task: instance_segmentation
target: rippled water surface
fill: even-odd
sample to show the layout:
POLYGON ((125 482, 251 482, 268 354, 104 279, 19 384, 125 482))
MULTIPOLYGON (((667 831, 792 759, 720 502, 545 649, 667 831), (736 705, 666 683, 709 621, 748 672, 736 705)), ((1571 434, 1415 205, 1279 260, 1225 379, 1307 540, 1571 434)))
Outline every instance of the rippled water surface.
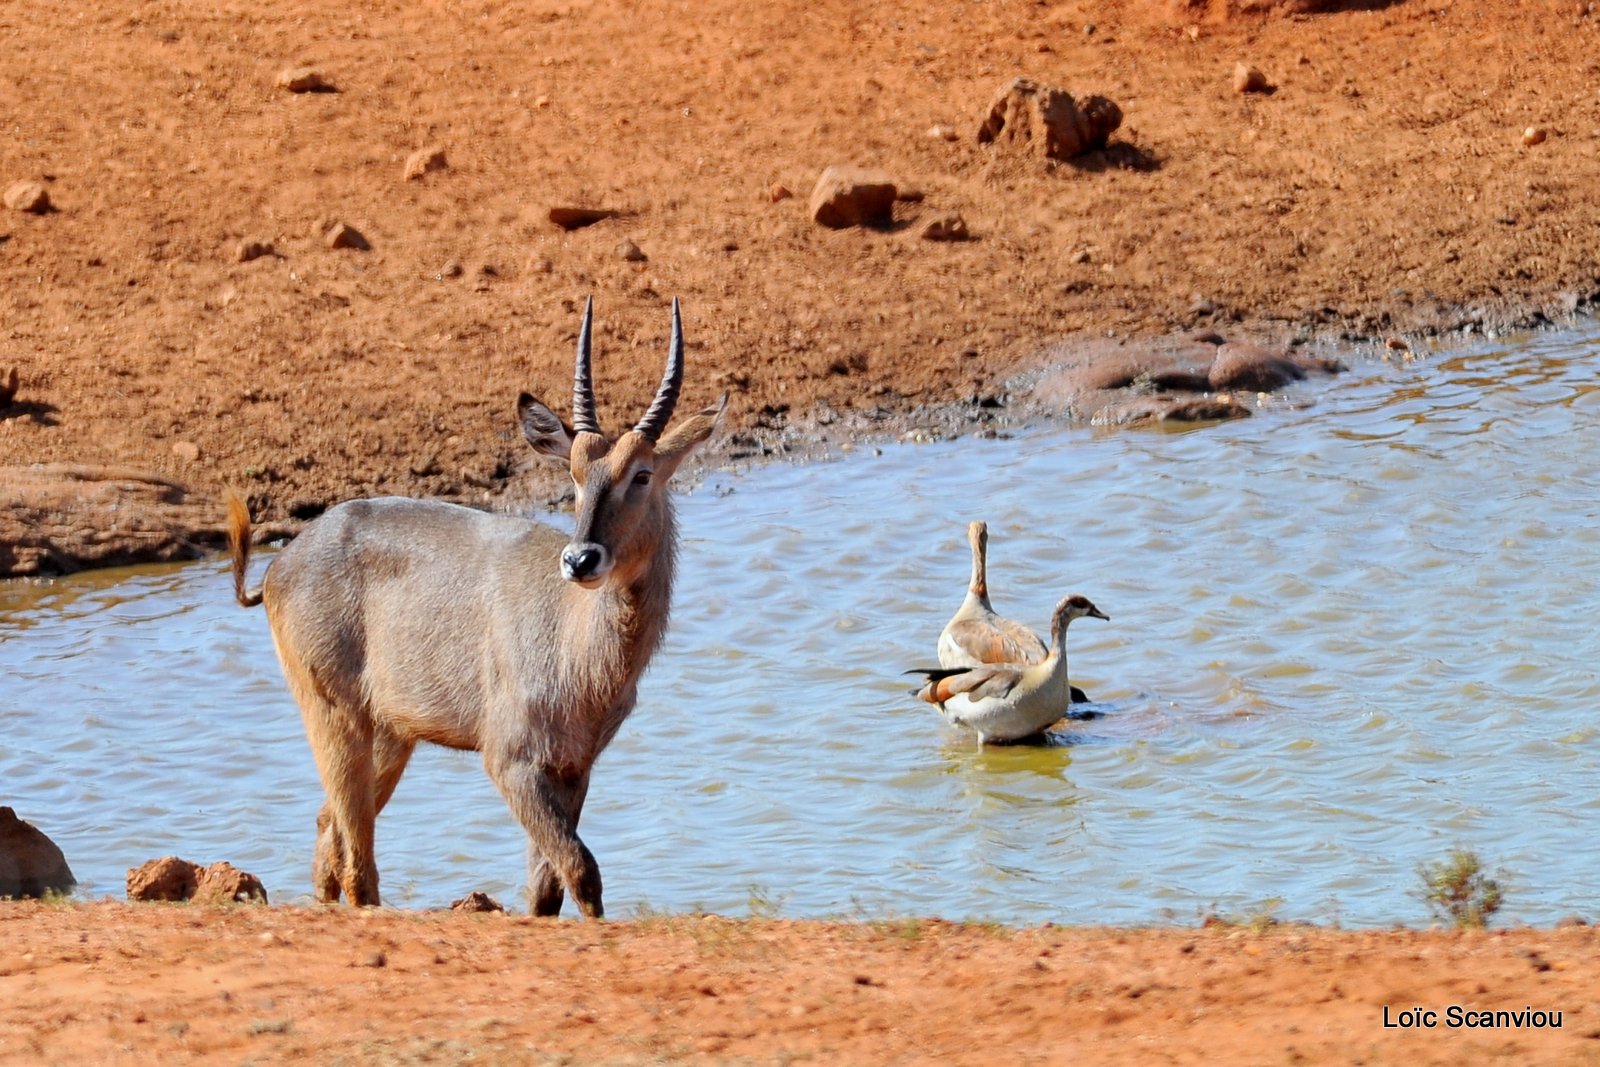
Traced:
MULTIPOLYGON (((1466 844, 1503 872, 1509 918, 1540 924, 1595 909, 1600 814, 1596 605, 1600 605, 1600 332, 1592 328, 1401 365, 1368 364, 1251 419, 1184 432, 1037 430, 998 442, 969 439, 721 477, 679 500, 684 541, 673 632, 646 679, 637 711, 597 767, 582 832, 604 868, 609 909, 865 917, 932 914, 1023 922, 1190 922, 1205 911, 1367 925, 1427 922, 1416 866, 1466 844), (933 662, 935 636, 965 591, 967 519, 991 523, 991 591, 999 609, 1041 628, 1061 594, 1082 591, 1113 617, 1072 627, 1071 666, 1104 714, 1072 725, 1057 747, 981 747, 908 696, 904 668, 933 662)), ((276 900, 306 899, 319 783, 260 610, 236 608, 221 563, 0 585, 0 797, 59 841, 90 895, 120 895, 126 867, 171 852, 203 863, 224 858, 261 875, 276 900)), ((524 838, 473 755, 420 749, 377 831, 386 902, 437 907, 475 887, 520 904, 524 838)))

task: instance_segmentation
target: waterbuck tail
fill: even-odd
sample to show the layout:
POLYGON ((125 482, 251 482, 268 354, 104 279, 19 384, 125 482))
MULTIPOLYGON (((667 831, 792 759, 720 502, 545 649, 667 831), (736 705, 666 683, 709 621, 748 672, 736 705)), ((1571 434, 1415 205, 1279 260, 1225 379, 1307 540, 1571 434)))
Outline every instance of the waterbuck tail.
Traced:
POLYGON ((227 538, 231 555, 234 590, 237 601, 243 607, 253 607, 262 603, 262 591, 260 587, 251 592, 246 587, 246 572, 251 546, 251 520, 248 505, 236 491, 228 489, 225 499, 227 511, 227 538))

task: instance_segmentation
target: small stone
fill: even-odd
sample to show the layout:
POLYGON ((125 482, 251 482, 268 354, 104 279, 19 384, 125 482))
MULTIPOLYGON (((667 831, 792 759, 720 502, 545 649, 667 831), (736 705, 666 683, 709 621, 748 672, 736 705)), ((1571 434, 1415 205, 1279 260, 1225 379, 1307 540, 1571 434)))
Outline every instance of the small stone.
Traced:
POLYGON ((547 95, 541 95, 535 98, 533 105, 536 109, 545 109, 551 106, 551 98, 547 95))
POLYGON ((649 257, 630 239, 624 238, 617 248, 618 256, 629 262, 645 262, 649 257))
POLYGON ((425 453, 409 464, 410 473, 418 477, 426 477, 438 473, 439 469, 436 455, 432 453, 425 453))
POLYGON ((557 226, 568 231, 584 227, 606 219, 616 217, 621 213, 616 210, 565 206, 558 206, 549 208, 548 219, 557 226))
POLYGON ((199 446, 191 441, 181 440, 171 445, 171 452, 178 461, 185 464, 193 464, 199 461, 201 453, 199 446))
POLYGON ((810 199, 810 215, 818 224, 832 228, 844 228, 863 225, 885 225, 891 222, 896 192, 895 182, 882 173, 861 168, 835 165, 826 168, 819 177, 810 199))
POLYGON ((387 957, 385 952, 381 950, 375 950, 365 954, 359 962, 359 966, 370 968, 382 968, 387 966, 387 957))
POLYGON ((11 367, 7 377, 0 378, 0 407, 9 405, 17 394, 19 387, 19 372, 17 367, 11 367))
POLYGON ((311 67, 286 68, 279 73, 276 79, 276 85, 293 93, 326 93, 337 92, 336 88, 322 73, 311 67))
POLYGON ((451 907, 453 911, 472 913, 504 912, 504 906, 482 891, 473 891, 465 897, 452 902, 451 907))
POLYGON ((1522 142, 1525 147, 1532 147, 1542 143, 1547 139, 1547 132, 1544 128, 1536 126, 1530 126, 1522 133, 1522 142))
POLYGON ((47 214, 51 209, 48 193, 43 184, 37 181, 21 180, 13 183, 6 188, 3 195, 3 201, 6 207, 13 210, 37 214, 47 214))
POLYGON ((52 893, 66 893, 77 884, 60 848, 45 834, 32 824, 17 817, 13 808, 0 806, 0 898, 37 898, 52 893))
POLYGON ((404 169, 404 179, 409 180, 417 180, 429 173, 446 169, 448 165, 444 148, 435 146, 421 149, 413 153, 407 158, 404 169))
POLYGON ((174 856, 167 856, 128 870, 126 878, 126 892, 128 900, 140 902, 163 901, 184 901, 192 897, 198 884, 200 869, 197 865, 174 856))
POLYGON ((933 217, 919 227, 919 236, 925 240, 938 241, 964 241, 970 239, 970 234, 965 220, 958 213, 933 217))
POLYGON ((464 269, 460 261, 452 260, 446 263, 435 275, 436 280, 442 280, 458 278, 464 273, 464 269))
POLYGON ((270 243, 246 239, 239 242, 235 249, 235 260, 240 263, 250 262, 256 259, 271 255, 276 255, 275 249, 270 243))
POLYGON ((1391 337, 1386 340, 1385 344, 1387 349, 1394 351, 1409 351, 1409 346, 1405 340, 1397 337, 1391 337))
POLYGON ((257 876, 238 869, 226 862, 218 862, 199 872, 193 899, 198 904, 268 903, 266 891, 257 876))
POLYGON ((1240 94, 1256 92, 1264 92, 1270 87, 1263 72, 1242 62, 1235 65, 1232 80, 1233 91, 1240 94))
POLYGON ((780 183, 775 182, 769 187, 768 194, 769 202, 777 203, 787 199, 792 198, 793 194, 790 190, 780 183))
POLYGON ((324 242, 330 249, 339 249, 370 250, 370 245, 366 238, 356 229, 343 222, 336 222, 324 234, 324 242))
POLYGON ((952 126, 940 124, 936 124, 928 129, 927 135, 932 138, 953 142, 958 141, 960 137, 959 131, 952 126))

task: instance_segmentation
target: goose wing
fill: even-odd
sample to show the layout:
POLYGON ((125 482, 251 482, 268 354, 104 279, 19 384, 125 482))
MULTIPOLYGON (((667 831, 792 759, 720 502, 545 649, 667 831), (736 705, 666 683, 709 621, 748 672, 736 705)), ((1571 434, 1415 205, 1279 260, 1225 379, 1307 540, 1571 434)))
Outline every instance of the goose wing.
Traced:
POLYGON ((939 705, 959 694, 965 694, 972 700, 990 697, 1005 698, 1022 679, 1024 668, 1015 664, 985 664, 973 667, 959 668, 917 669, 906 673, 923 673, 929 681, 913 694, 926 702, 939 705))
POLYGON ((941 635, 938 645, 941 663, 948 667, 971 667, 986 664, 1032 665, 1043 661, 1049 652, 1044 642, 1025 625, 991 614, 984 617, 953 618, 941 635))

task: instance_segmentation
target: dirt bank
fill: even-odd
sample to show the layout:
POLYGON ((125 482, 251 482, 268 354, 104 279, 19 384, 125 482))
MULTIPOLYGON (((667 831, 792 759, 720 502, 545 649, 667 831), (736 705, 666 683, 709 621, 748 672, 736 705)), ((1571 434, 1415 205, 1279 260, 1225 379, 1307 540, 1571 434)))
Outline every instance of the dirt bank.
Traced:
MULTIPOLYGON (((261 518, 287 521, 348 497, 394 492, 493 503, 549 496, 559 482, 530 475, 510 408, 525 387, 563 406, 582 296, 596 294, 600 417, 612 427, 636 416, 658 372, 672 295, 686 303, 692 404, 732 393, 721 462, 932 423, 934 433, 1069 405, 1012 391, 1009 382, 1088 338, 1130 345, 1201 327, 1265 341, 1410 338, 1566 317, 1600 290, 1600 31, 1586 4, 1531 2, 1479 6, 1408 3, 1312 16, 1214 18, 1227 4, 950 2, 882 9, 846 3, 368 5, 312 11, 271 0, 222 13, 178 4, 114 3, 79 9, 21 0, 0 14, 11 130, 0 146, 0 187, 33 181, 49 200, 41 212, 0 208, 0 383, 17 367, 18 395, 0 407, 0 468, 48 462, 135 470, 184 487, 179 512, 153 519, 201 542, 213 534, 221 489, 241 485, 261 518), (1017 77, 1113 100, 1124 117, 1106 149, 1063 163, 976 136, 995 90, 1017 77), (822 169, 837 162, 881 169, 901 192, 888 226, 829 230, 810 220, 807 198, 822 169), (572 231, 549 221, 553 206, 616 212, 572 231), (330 91, 292 93, 280 76, 310 66, 330 91), (925 240, 925 225, 959 215, 968 240, 925 240), (1239 62, 1260 69, 1268 91, 1233 91, 1239 62)), ((99 505, 74 508, 70 492, 58 504, 12 513, 13 523, 94 524, 99 505)), ((129 542, 148 555, 148 522, 129 542)))
POLYGON ((595 924, 483 915, 281 907, 98 904, 86 905, 0 904, 0 1063, 34 1064, 187 1062, 644 1064, 648 1063, 1053 1064, 1325 1064, 1592 1063, 1600 1030, 1600 953, 1591 928, 1493 934, 1344 932, 1293 927, 1136 930, 1050 928, 1017 930, 919 920, 856 924, 684 917, 595 924), (1473 1012, 1549 1012, 1499 1029, 1451 1025, 1473 1012), (1436 1012, 1434 1028, 1385 1028, 1416 1008, 1436 1012), (1560 1028, 1532 1025, 1560 1012, 1560 1028))

